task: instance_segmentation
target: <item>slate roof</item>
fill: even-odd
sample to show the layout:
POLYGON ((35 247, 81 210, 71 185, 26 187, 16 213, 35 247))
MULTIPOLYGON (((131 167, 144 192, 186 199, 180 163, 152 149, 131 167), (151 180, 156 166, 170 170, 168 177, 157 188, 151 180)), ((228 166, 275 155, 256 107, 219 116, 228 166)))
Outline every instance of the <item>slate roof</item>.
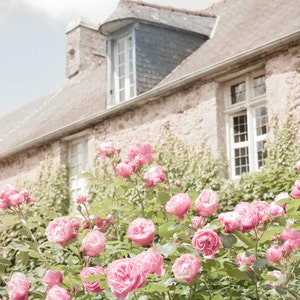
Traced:
POLYGON ((204 35, 209 36, 215 23, 215 18, 212 14, 199 11, 195 12, 179 9, 145 3, 138 1, 123 0, 119 4, 117 8, 107 20, 99 28, 101 33, 105 35, 109 35, 120 28, 134 21, 141 21, 159 24, 161 26, 165 26, 174 28, 178 30, 184 30, 204 35))
POLYGON ((300 0, 262 0, 249 0, 245 1, 239 0, 222 0, 210 8, 206 11, 218 16, 218 21, 216 25, 215 32, 211 39, 208 40, 186 60, 162 81, 159 84, 159 86, 166 84, 193 73, 224 61, 243 53, 249 52, 283 37, 295 32, 300 32, 300 0))
MULTIPOLYGON (((177 67, 151 91, 141 95, 129 102, 124 104, 125 109, 128 105, 144 103, 150 93, 159 95, 164 88, 168 88, 192 74, 208 68, 214 69, 216 65, 229 59, 251 51, 259 51, 260 47, 289 35, 300 32, 300 9, 299 0, 249 0, 245 1, 239 0, 221 0, 218 4, 213 6, 203 14, 184 13, 187 18, 193 20, 205 16, 214 15, 218 17, 218 21, 214 31, 214 35, 177 67)), ((95 65, 81 72, 66 82, 60 90, 40 98, 0 118, 0 159, 16 152, 51 139, 61 137, 65 134, 74 133, 78 130, 97 122, 101 114, 110 115, 113 109, 105 109, 106 89, 106 66, 104 62, 101 66, 95 65)), ((198 27, 197 23, 179 20, 177 14, 182 14, 183 12, 158 7, 156 14, 148 13, 148 9, 152 12, 153 6, 147 7, 140 5, 138 10, 129 10, 127 17, 147 18, 149 22, 156 18, 160 19, 162 23, 171 21, 173 13, 177 16, 172 22, 181 22, 181 26, 186 23, 189 28, 198 27)), ((107 23, 119 19, 114 13, 107 23)), ((124 5, 128 1, 124 1, 120 4, 124 5)), ((298 40, 300 39, 300 34, 297 34, 298 40)), ((210 21, 213 17, 207 17, 210 21)))
POLYGON ((0 118, 0 157, 4 156, 10 152, 14 152, 26 145, 29 147, 36 143, 41 139, 53 138, 53 136, 61 137, 62 133, 61 130, 67 127, 72 127, 73 131, 90 117, 92 118, 94 114, 98 111, 104 110, 105 106, 106 92, 106 86, 105 82, 106 76, 106 70, 105 65, 100 66, 91 67, 67 82, 62 88, 48 95, 42 97, 19 108, 11 113, 7 114, 0 118), (102 82, 101 88, 99 82, 102 82))

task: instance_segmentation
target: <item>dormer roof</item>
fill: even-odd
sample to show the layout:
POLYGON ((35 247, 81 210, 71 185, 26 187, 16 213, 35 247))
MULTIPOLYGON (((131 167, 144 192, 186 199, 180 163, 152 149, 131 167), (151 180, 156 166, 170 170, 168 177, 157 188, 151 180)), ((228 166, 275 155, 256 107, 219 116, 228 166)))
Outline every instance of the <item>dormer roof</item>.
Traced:
POLYGON ((216 18, 215 16, 209 13, 205 13, 200 11, 191 11, 146 3, 140 1, 124 0, 119 3, 117 8, 107 20, 101 25, 99 29, 102 34, 107 36, 132 23, 137 22, 146 22, 158 25, 162 27, 175 28, 173 29, 192 32, 209 37, 215 24, 216 18))

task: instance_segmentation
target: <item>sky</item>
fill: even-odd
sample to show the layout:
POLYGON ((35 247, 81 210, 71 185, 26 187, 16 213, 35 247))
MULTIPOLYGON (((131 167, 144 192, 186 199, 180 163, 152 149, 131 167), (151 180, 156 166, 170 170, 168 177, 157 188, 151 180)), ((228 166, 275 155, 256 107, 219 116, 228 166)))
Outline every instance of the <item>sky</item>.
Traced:
MULTIPOLYGON (((65 32, 71 21, 80 18, 98 25, 104 22, 117 6, 119 0, 0 0, 0 117, 60 88, 65 83, 65 49, 66 45, 65 32)), ((204 9, 219 1, 215 0, 143 0, 145 2, 191 10, 199 10, 204 9)))

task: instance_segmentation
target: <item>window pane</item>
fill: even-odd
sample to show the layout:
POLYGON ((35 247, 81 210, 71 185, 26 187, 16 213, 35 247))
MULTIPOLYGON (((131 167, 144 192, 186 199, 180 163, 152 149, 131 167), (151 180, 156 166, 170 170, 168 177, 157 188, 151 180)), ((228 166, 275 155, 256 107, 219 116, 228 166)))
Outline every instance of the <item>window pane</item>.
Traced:
POLYGON ((265 76, 263 75, 258 77, 257 77, 253 79, 254 95, 256 97, 262 95, 264 95, 266 93, 265 76))
POLYGON ((267 108, 265 107, 260 107, 255 109, 256 125, 256 135, 258 136, 263 135, 267 133, 267 129, 268 119, 267 108))
POLYGON ((265 148, 264 149, 266 141, 264 140, 262 141, 257 142, 257 154, 258 168, 262 167, 265 163, 265 161, 267 157, 267 152, 265 148))
POLYGON ((243 115, 241 115, 233 117, 233 121, 234 139, 234 143, 236 143, 248 141, 248 132, 247 119, 247 115, 245 111, 243 115))
POLYGON ((244 147, 242 148, 238 148, 234 150, 235 171, 235 175, 241 175, 242 173, 249 172, 249 160, 248 151, 248 147, 244 147))
POLYGON ((245 82, 243 82, 236 85, 231 86, 231 104, 233 104, 245 101, 245 95, 246 97, 245 88, 245 82))

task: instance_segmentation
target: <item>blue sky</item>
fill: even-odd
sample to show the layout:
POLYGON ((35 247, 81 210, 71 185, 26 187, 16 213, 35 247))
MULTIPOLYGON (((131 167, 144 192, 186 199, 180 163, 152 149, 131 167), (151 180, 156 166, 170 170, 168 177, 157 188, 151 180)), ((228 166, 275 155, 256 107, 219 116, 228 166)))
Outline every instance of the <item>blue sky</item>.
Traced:
MULTIPOLYGON (((40 97, 60 88, 65 83, 65 31, 69 23, 76 18, 81 17, 95 24, 101 24, 117 6, 118 0, 0 0, 0 113, 0 117, 40 97)), ((193 10, 201 10, 218 1, 212 0, 144 0, 147 2, 193 10)))

